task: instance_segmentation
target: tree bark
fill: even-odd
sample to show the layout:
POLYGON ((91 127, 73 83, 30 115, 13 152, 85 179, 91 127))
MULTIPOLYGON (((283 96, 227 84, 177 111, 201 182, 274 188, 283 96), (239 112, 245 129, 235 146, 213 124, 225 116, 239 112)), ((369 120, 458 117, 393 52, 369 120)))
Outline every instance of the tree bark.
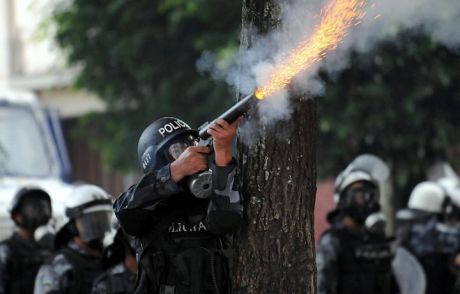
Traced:
MULTIPOLYGON (((291 96, 294 112, 289 120, 280 122, 271 127, 261 126, 265 134, 257 143, 248 146, 238 142, 239 158, 239 178, 242 192, 245 199, 246 222, 236 235, 234 241, 233 278, 233 293, 316 293, 316 277, 314 235, 313 229, 314 219, 313 213, 316 189, 316 104, 314 100, 291 96)), ((243 24, 241 38, 242 46, 250 46, 250 26, 255 26, 259 33, 268 32, 280 22, 278 8, 272 1, 252 0, 245 0, 243 6, 243 24)))

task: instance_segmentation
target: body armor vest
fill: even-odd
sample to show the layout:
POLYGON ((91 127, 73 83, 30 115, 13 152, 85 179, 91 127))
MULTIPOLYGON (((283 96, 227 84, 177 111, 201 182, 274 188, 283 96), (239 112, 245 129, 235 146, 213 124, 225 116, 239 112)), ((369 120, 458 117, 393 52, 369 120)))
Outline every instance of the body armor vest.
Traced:
POLYGON ((409 227, 405 245, 417 258, 421 264, 425 272, 427 285, 426 294, 449 293, 453 293, 453 286, 455 283, 456 275, 451 269, 453 256, 459 251, 459 236, 455 232, 449 233, 438 230, 437 224, 440 223, 435 215, 430 217, 418 220, 409 227))
POLYGON ((73 287, 71 288, 72 294, 78 294, 76 293, 86 294, 91 292, 93 282, 103 271, 103 269, 98 258, 82 254, 76 251, 69 248, 64 248, 60 250, 59 249, 58 254, 60 253, 64 255, 69 261, 72 265, 74 276, 73 287))
POLYGON ((338 255, 338 293, 343 294, 391 294, 395 293, 396 284, 392 273, 391 262, 393 256, 390 250, 388 242, 383 236, 372 235, 364 232, 354 233, 345 228, 331 230, 332 234, 339 239, 340 245, 340 251, 338 255))
POLYGON ((426 294, 449 293, 453 293, 453 287, 455 283, 456 276, 449 266, 452 262, 452 255, 447 254, 443 253, 437 253, 433 253, 427 254, 418 258, 425 272, 427 284, 426 294))
POLYGON ((45 260, 50 256, 51 252, 41 248, 35 242, 21 240, 18 236, 14 235, 9 239, 4 242, 8 247, 11 254, 10 259, 11 260, 10 267, 10 281, 8 286, 7 284, 7 293, 16 293, 20 294, 27 293, 33 293, 34 290, 35 278, 40 267, 45 260))
POLYGON ((131 271, 125 267, 123 263, 121 263, 107 270, 101 275, 97 278, 93 284, 93 288, 92 293, 99 293, 124 294, 128 294, 133 293, 136 278, 136 274, 131 271))
POLYGON ((14 235, 13 237, 5 241, 11 254, 10 259, 11 261, 9 271, 10 269, 10 279, 9 284, 6 289, 8 293, 16 293, 21 294, 28 293, 32 294, 34 289, 35 277, 42 263, 50 256, 51 252, 42 248, 36 243, 32 241, 25 241, 14 235))
POLYGON ((205 219, 205 215, 192 213, 197 211, 206 212, 207 201, 203 208, 195 207, 188 207, 167 218, 145 237, 141 247, 147 249, 141 252, 136 293, 175 294, 229 294, 228 260, 224 253, 222 242, 220 238, 208 232, 206 227, 202 220, 205 219))

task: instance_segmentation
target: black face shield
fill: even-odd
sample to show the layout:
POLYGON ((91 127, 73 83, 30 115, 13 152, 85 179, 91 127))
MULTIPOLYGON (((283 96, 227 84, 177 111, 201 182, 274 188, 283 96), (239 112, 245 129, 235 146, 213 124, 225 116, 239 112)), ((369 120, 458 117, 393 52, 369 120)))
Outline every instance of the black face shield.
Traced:
POLYGON ((22 221, 18 225, 24 228, 34 230, 40 226, 47 224, 50 219, 52 215, 51 209, 51 205, 48 199, 46 199, 39 197, 28 197, 23 200, 19 213, 21 217, 22 221))

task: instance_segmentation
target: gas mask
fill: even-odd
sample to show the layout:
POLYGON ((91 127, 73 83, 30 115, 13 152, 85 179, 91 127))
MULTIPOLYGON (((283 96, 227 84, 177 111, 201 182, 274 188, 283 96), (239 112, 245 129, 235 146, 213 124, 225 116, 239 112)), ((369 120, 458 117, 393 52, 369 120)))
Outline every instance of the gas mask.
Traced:
POLYGON ((344 191, 340 198, 340 209, 360 224, 364 224, 368 216, 380 210, 380 206, 377 201, 378 197, 377 190, 373 184, 366 182, 361 182, 358 187, 353 187, 354 183, 344 191))
MULTIPOLYGON (((207 198, 211 195, 212 191, 212 170, 209 169, 188 177, 187 177, 186 181, 189 191, 196 197, 202 199, 207 198)), ((180 140, 173 143, 168 147, 167 151, 167 155, 172 161, 177 159, 189 146, 194 146, 198 145, 197 140, 191 135, 184 140, 180 140)))
POLYGON ((378 212, 374 212, 367 216, 364 222, 364 226, 365 226, 367 230, 375 234, 381 235, 385 235, 385 232, 387 223, 387 219, 383 212, 377 211, 378 212))
POLYGON ((447 201, 444 202, 443 206, 443 210, 441 218, 442 219, 442 223, 446 226, 454 228, 460 228, 460 207, 456 205, 448 198, 447 197, 447 201))

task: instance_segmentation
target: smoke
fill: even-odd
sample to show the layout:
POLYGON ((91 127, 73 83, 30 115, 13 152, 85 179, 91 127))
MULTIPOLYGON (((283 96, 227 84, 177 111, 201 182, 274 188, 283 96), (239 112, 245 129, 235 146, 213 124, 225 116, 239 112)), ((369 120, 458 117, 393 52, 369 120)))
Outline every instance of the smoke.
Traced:
MULTIPOLYGON (((320 66, 332 74, 348 66, 348 56, 351 49, 363 52, 371 50, 378 41, 395 37, 402 29, 418 28, 430 35, 432 39, 452 49, 458 49, 460 44, 460 0, 369 0, 366 5, 365 15, 360 24, 352 27, 345 38, 339 45, 336 50, 328 52, 326 58, 307 69, 296 77, 291 83, 290 90, 313 95, 321 94, 323 90, 321 83, 314 78, 320 66)), ((280 18, 283 22, 273 32, 265 36, 259 36, 253 28, 249 28, 250 48, 242 48, 233 58, 232 62, 226 61, 227 67, 217 66, 216 57, 206 51, 197 63, 198 70, 210 72, 214 78, 224 80, 245 95, 253 92, 256 87, 264 84, 271 69, 277 64, 301 41, 311 35, 319 22, 321 10, 328 1, 321 1, 291 0, 280 3, 281 13, 280 18)), ((261 123, 269 125, 279 120, 289 119, 292 111, 286 90, 258 104, 261 123)))
POLYGON ((402 29, 419 28, 431 36, 436 41, 453 49, 457 48, 460 43, 460 32, 458 28, 460 24, 460 1, 456 0, 375 0, 369 3, 366 16, 361 24, 355 27, 339 50, 340 52, 345 53, 351 48, 361 51, 367 51, 373 48, 377 41, 393 37, 402 29))

